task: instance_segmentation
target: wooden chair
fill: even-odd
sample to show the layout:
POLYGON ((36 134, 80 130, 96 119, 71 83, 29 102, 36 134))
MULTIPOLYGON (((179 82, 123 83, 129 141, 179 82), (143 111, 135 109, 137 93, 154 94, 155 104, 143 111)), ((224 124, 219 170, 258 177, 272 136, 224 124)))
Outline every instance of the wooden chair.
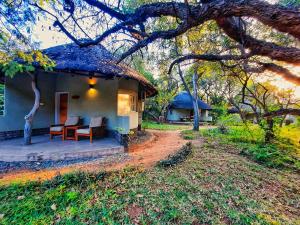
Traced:
POLYGON ((93 141, 93 137, 101 137, 105 136, 106 123, 106 119, 103 117, 93 117, 92 119, 91 117, 90 125, 86 126, 82 126, 77 129, 76 132, 76 141, 80 140, 79 139, 79 137, 89 137, 90 139, 90 143, 94 142, 93 141))
POLYGON ((65 140, 65 129, 66 127, 75 126, 79 124, 79 120, 80 120, 79 116, 71 116, 73 117, 68 117, 65 123, 66 124, 61 124, 51 125, 50 128, 50 139, 53 139, 53 136, 62 135, 62 140, 65 140))

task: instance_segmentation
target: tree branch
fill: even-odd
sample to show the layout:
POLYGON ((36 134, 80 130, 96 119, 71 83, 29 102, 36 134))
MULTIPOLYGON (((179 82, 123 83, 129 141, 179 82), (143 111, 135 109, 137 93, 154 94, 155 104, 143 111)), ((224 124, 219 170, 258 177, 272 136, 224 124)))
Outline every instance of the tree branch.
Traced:
POLYGON ((238 18, 218 18, 217 21, 218 25, 222 28, 227 35, 236 41, 243 45, 243 47, 250 49, 253 55, 266 56, 274 60, 284 61, 289 63, 296 64, 300 64, 300 49, 291 47, 285 47, 277 45, 274 43, 258 40, 246 34, 246 33, 240 25, 236 20, 238 18))
POLYGON ((205 54, 189 54, 178 58, 172 62, 169 68, 168 73, 172 73, 171 72, 175 64, 179 64, 184 61, 189 60, 195 59, 196 60, 213 61, 232 60, 240 60, 248 58, 252 56, 251 54, 239 55, 223 55, 205 54))
POLYGON ((300 115, 300 109, 297 109, 287 108, 285 109, 279 109, 279 110, 266 113, 262 116, 267 117, 272 117, 286 115, 288 114, 293 115, 300 115))

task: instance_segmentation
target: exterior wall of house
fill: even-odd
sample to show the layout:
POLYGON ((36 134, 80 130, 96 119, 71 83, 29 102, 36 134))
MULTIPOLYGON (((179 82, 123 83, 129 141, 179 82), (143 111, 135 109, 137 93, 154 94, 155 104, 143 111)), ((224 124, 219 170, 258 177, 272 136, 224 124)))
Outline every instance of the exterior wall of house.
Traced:
POLYGON ((91 82, 88 77, 78 76, 65 75, 59 76, 58 74, 57 81, 56 92, 69 92, 68 116, 80 116, 83 120, 83 124, 88 125, 91 117, 98 116, 103 116, 108 119, 107 124, 109 129, 113 129, 116 127, 117 107, 117 100, 118 80, 111 80, 97 79, 93 78, 91 82), (89 89, 89 82, 95 83, 93 89, 89 89), (73 99, 72 96, 79 96, 79 99, 73 99))
MULTIPOLYGON (((173 109, 168 111, 167 118, 168 121, 180 121, 181 118, 186 117, 190 117, 190 110, 184 109, 173 109)), ((212 119, 209 115, 209 111, 207 110, 200 110, 200 121, 208 122, 213 120, 212 119)))
POLYGON ((57 81, 56 92, 69 92, 69 97, 68 116, 79 116, 83 118, 83 124, 88 125, 91 117, 96 116, 103 116, 108 119, 107 124, 109 130, 114 130, 120 126, 117 113, 117 94, 119 89, 125 90, 138 91, 138 82, 134 80, 120 79, 109 80, 101 79, 97 79, 93 78, 91 82, 88 77, 78 76, 65 75, 57 77, 57 81), (94 83, 94 89, 89 89, 89 82, 94 83), (71 99, 75 95, 80 96, 79 99, 71 99))
MULTIPOLYGON (((38 84, 41 94, 41 101, 42 105, 34 118, 33 129, 38 129, 49 128, 50 125, 55 123, 55 96, 57 92, 69 92, 68 116, 76 115, 82 117, 84 125, 88 125, 92 116, 105 116, 108 120, 108 130, 114 130, 123 125, 127 128, 131 126, 129 118, 119 118, 117 114, 117 95, 119 89, 133 91, 138 93, 139 83, 134 80, 121 78, 112 80, 98 79, 93 78, 92 81, 87 77, 75 75, 77 76, 62 74, 54 74, 44 73, 39 75, 38 84), (95 84, 93 89, 88 86, 91 81, 95 84), (72 98, 72 96, 79 96, 79 98, 72 98), (128 125, 124 125, 127 121, 128 125)), ((31 86, 31 81, 29 76, 24 74, 19 74, 12 79, 6 78, 5 99, 5 115, 0 117, 0 139, 21 136, 24 125, 24 117, 32 108, 34 101, 34 95, 31 86), (13 132, 12 136, 9 132, 13 132)))
POLYGON ((182 109, 171 109, 170 111, 169 109, 167 116, 167 120, 172 121, 180 121, 180 118, 186 117, 190 117, 190 110, 182 109))
MULTIPOLYGON (((0 132, 9 131, 17 131, 21 132, 23 130, 25 121, 24 116, 28 114, 32 107, 34 103, 34 96, 33 92, 31 88, 31 78, 26 74, 18 74, 13 79, 9 78, 6 78, 5 85, 5 112, 4 116, 0 116, 0 132)), ((33 129, 37 129, 49 127, 49 124, 53 124, 54 120, 53 116, 54 110, 54 100, 53 91, 55 88, 55 76, 50 74, 40 74, 38 78, 38 86, 41 91, 41 103, 43 103, 35 117, 33 125, 33 129)))

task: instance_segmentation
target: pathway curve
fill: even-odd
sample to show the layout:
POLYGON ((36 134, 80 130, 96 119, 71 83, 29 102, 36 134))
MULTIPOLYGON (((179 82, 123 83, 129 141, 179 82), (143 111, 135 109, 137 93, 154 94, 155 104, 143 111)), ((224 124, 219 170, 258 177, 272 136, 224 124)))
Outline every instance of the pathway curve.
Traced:
POLYGON ((57 175, 79 170, 92 172, 95 171, 106 170, 108 171, 121 169, 128 166, 142 166, 148 168, 156 164, 156 162, 167 157, 169 155, 177 151, 181 146, 187 142, 187 141, 181 138, 180 131, 158 131, 150 130, 151 135, 150 139, 141 144, 137 144, 131 147, 128 153, 130 157, 127 161, 116 162, 106 163, 95 161, 72 165, 66 167, 58 168, 51 168, 38 171, 27 171, 29 170, 11 172, 4 174, 0 175, 0 184, 7 184, 13 182, 23 182, 31 180, 43 180, 50 179, 57 175))

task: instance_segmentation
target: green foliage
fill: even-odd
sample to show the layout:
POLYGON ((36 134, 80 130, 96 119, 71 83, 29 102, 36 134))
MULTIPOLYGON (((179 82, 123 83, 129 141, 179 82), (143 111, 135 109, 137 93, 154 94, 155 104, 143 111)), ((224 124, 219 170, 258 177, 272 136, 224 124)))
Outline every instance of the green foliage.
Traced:
MULTIPOLYGON (((227 132, 223 132, 219 129, 216 128, 212 129, 201 130, 200 134, 206 137, 210 137, 214 139, 218 139, 222 144, 226 144, 230 143, 236 145, 241 149, 240 153, 260 163, 262 163, 270 167, 274 167, 279 168, 279 167, 290 168, 300 170, 300 155, 299 146, 294 142, 293 144, 293 138, 299 139, 299 130, 292 127, 288 128, 284 127, 283 130, 288 129, 289 137, 282 135, 287 131, 278 132, 277 140, 270 144, 264 144, 264 130, 257 125, 247 124, 248 125, 231 126, 227 126, 227 132)), ((197 137, 196 133, 189 131, 184 131, 183 136, 187 139, 193 139, 197 137)))
POLYGON ((188 156, 192 154, 192 146, 191 142, 189 142, 183 146, 180 150, 173 155, 168 156, 168 158, 164 160, 159 161, 157 164, 158 167, 170 167, 175 166, 180 163, 184 162, 187 158, 188 156))
POLYGON ((182 132, 181 130, 182 137, 186 140, 194 140, 199 138, 200 137, 200 133, 198 131, 190 130, 183 130, 182 132))
POLYGON ((212 111, 210 113, 211 117, 212 116, 214 124, 215 123, 216 123, 220 117, 221 117, 227 114, 227 108, 223 105, 215 105, 212 107, 212 111))
POLYGON ((155 85, 155 80, 152 73, 146 70, 144 63, 140 58, 135 58, 134 62, 133 63, 135 69, 140 73, 150 82, 155 85))
POLYGON ((234 125, 241 125, 241 121, 242 123, 240 116, 237 114, 227 114, 227 111, 226 113, 222 113, 218 118, 217 123, 217 125, 223 125, 227 126, 234 125))
POLYGON ((280 4, 284 5, 285 6, 296 7, 300 5, 300 0, 280 0, 279 3, 280 4))
POLYGON ((274 144, 269 144, 265 145, 261 144, 252 145, 246 144, 243 148, 240 154, 245 155, 260 163, 262 163, 270 167, 280 168, 287 167, 294 168, 299 170, 300 169, 299 165, 299 160, 293 157, 291 153, 292 149, 280 149, 278 145, 274 144))
POLYGON ((19 50, 24 47, 22 41, 18 40, 13 40, 9 35, 5 33, 0 31, 1 35, 0 36, 0 71, 4 73, 5 76, 12 77, 17 73, 30 72, 34 72, 34 65, 38 65, 47 71, 52 69, 56 64, 49 58, 40 51, 36 50, 19 50))
POLYGON ((191 126, 183 125, 167 124, 163 123, 159 123, 151 121, 143 121, 142 126, 145 129, 162 130, 182 130, 187 129, 191 126))
POLYGON ((39 51, 33 51, 30 53, 26 53, 18 51, 15 56, 16 57, 14 58, 7 59, 7 61, 5 62, 0 63, 0 67, 1 71, 6 75, 4 76, 12 77, 18 73, 29 72, 33 72, 35 69, 33 65, 34 64, 36 63, 42 67, 47 71, 51 71, 53 69, 51 68, 55 66, 55 63, 51 60, 45 55, 44 55, 39 51), (15 61, 15 58, 16 58, 23 61, 22 63, 15 61))

